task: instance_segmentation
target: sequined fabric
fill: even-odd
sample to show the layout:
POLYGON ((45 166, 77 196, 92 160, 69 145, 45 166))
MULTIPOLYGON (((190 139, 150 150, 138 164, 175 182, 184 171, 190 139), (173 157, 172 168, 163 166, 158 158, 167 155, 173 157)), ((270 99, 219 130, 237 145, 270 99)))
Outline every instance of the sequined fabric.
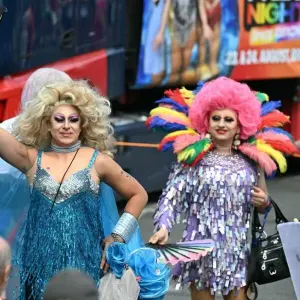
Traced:
MULTIPOLYGON (((60 188, 59 192, 56 198, 55 203, 60 203, 71 197, 72 195, 77 194, 84 190, 88 187, 90 192, 96 197, 98 193, 99 186, 92 180, 89 168, 85 168, 73 174, 71 177, 64 181, 60 188)), ((37 170, 35 183, 34 187, 50 200, 54 200, 59 187, 59 183, 52 178, 47 171, 42 168, 38 168, 37 170)))
POLYGON ((20 287, 21 299, 28 299, 28 295, 25 296, 26 286, 31 286, 32 290, 32 294, 30 299, 42 299, 42 294, 47 283, 50 278, 62 269, 70 267, 80 269, 87 273, 98 283, 102 275, 100 268, 100 262, 102 253, 101 244, 104 234, 100 223, 99 212, 99 206, 97 194, 99 187, 91 180, 90 171, 93 162, 97 156, 97 152, 95 152, 88 168, 82 170, 76 173, 64 182, 61 187, 61 191, 53 207, 53 199, 59 185, 47 172, 40 167, 40 159, 38 159, 38 166, 35 181, 32 188, 31 195, 31 202, 26 222, 21 232, 20 237, 23 242, 22 247, 18 254, 17 263, 20 268, 21 283, 20 287))
POLYGON ((184 167, 178 164, 174 165, 166 187, 159 200, 158 207, 154 219, 156 230, 164 224, 170 230, 175 223, 179 223, 182 215, 184 215, 183 221, 186 225, 182 237, 183 241, 212 238, 215 242, 215 250, 195 263, 179 263, 174 270, 174 276, 178 283, 177 289, 190 282, 195 282, 198 290, 209 289, 211 294, 220 293, 226 295, 232 290, 246 285, 246 267, 250 248, 248 237, 251 215, 251 188, 257 182, 256 168, 241 154, 224 155, 213 152, 209 152, 196 167, 184 167))

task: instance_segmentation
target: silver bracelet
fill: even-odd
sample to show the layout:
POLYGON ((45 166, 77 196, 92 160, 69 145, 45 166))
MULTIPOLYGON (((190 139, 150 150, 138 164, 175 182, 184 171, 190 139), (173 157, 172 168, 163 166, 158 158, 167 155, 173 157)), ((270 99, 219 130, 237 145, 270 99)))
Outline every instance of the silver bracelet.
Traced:
POLYGON ((128 242, 136 230, 138 226, 138 222, 136 218, 132 215, 129 213, 125 212, 121 217, 115 227, 112 232, 122 237, 126 244, 128 242))

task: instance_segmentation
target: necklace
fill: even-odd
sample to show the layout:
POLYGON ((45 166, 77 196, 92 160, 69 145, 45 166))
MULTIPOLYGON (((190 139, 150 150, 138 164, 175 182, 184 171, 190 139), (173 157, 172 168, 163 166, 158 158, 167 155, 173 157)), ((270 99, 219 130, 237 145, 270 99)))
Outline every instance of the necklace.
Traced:
POLYGON ((76 143, 70 146, 64 147, 58 146, 52 143, 50 147, 52 151, 59 153, 69 153, 77 151, 81 146, 81 142, 79 139, 76 143))

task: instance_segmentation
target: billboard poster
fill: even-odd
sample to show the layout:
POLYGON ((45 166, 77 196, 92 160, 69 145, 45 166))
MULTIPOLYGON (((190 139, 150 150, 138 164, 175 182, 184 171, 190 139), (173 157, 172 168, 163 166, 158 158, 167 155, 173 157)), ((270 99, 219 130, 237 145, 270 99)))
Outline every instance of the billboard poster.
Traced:
POLYGON ((195 84, 200 80, 206 80, 219 76, 227 76, 237 80, 263 79, 296 77, 300 77, 300 0, 147 0, 143 0, 144 4, 138 67, 135 88, 184 84, 195 84))

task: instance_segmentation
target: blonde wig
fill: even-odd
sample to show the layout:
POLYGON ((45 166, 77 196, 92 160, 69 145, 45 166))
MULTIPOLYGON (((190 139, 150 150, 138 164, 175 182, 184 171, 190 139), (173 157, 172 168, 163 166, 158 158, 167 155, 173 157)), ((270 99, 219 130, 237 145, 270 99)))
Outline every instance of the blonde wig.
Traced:
POLYGON ((49 131, 50 123, 50 119, 55 108, 60 105, 67 104, 72 105, 77 109, 81 119, 81 125, 82 129, 80 137, 83 146, 91 147, 112 156, 113 150, 113 128, 109 121, 109 116, 111 112, 111 108, 109 100, 101 95, 94 89, 90 87, 86 81, 75 81, 69 80, 44 86, 32 100, 28 100, 25 110, 21 113, 14 129, 16 136, 23 144, 40 149, 46 149, 51 143, 52 136, 49 131))

